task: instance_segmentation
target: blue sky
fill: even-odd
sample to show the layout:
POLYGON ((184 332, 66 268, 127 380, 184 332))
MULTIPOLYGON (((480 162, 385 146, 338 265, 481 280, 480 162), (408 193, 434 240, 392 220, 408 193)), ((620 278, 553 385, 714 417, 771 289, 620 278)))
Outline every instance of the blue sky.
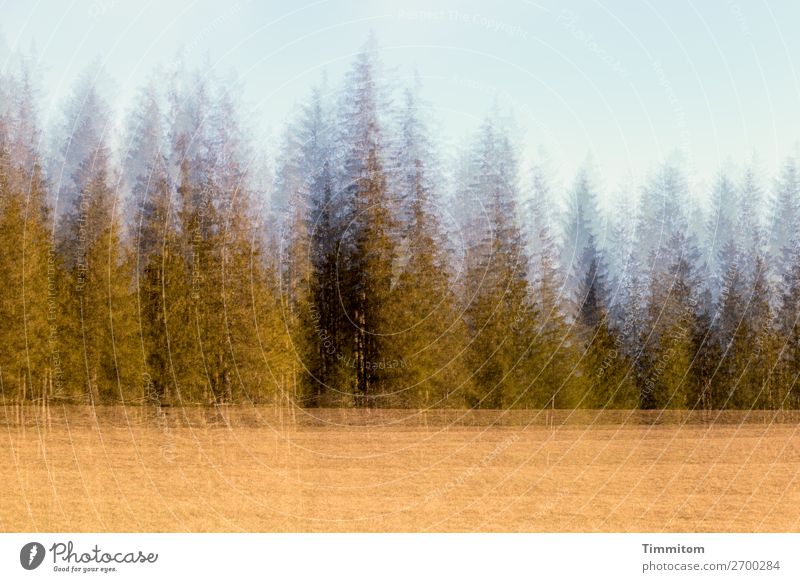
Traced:
POLYGON ((589 1, 422 2, 417 0, 365 2, 332 0, 311 2, 91 0, 73 2, 0 0, 1 25, 8 45, 25 50, 35 44, 43 69, 43 114, 50 115, 87 64, 99 58, 114 82, 115 107, 122 111, 157 63, 168 63, 182 47, 189 63, 208 64, 223 74, 235 67, 244 83, 245 99, 256 108, 256 126, 278 128, 296 103, 303 100, 324 69, 336 82, 371 30, 377 34, 384 61, 401 79, 419 71, 427 100, 434 106, 443 137, 459 141, 470 132, 496 99, 513 109, 527 155, 542 145, 550 152, 555 170, 567 182, 590 150, 603 175, 605 188, 611 191, 629 172, 640 175, 677 148, 684 152, 700 188, 725 161, 745 162, 757 151, 765 173, 773 171, 800 139, 800 3, 793 0, 589 1))

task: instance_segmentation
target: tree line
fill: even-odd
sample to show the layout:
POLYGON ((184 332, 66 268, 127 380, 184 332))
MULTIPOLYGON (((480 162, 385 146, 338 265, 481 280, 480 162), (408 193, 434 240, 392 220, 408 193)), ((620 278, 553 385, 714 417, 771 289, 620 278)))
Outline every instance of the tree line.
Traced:
POLYGON ((272 158, 256 149, 236 83, 201 72, 159 73, 141 90, 121 132, 92 72, 76 82, 61 123, 45 136, 38 119, 36 82, 27 66, 4 71, 0 79, 0 297, 0 389, 4 402, 68 402, 179 405, 245 403, 312 407, 758 409, 797 408, 800 365, 800 178, 795 158, 788 158, 778 176, 765 186, 755 166, 716 175, 708 208, 701 208, 677 157, 658 164, 640 188, 625 188, 603 209, 591 164, 582 166, 564 197, 545 163, 523 164, 510 122, 494 110, 452 159, 443 159, 418 81, 398 91, 396 79, 387 80, 372 40, 355 58, 339 87, 321 81, 290 119, 272 158))

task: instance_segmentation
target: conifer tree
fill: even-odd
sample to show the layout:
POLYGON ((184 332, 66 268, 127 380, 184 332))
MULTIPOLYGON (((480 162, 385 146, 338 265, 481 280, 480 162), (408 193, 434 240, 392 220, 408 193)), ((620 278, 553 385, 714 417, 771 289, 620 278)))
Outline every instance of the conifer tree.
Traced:
POLYGON ((390 302, 396 256, 395 247, 396 224, 384 169, 384 149, 378 108, 380 99, 376 68, 374 41, 370 41, 356 58, 350 73, 344 110, 345 122, 343 139, 345 148, 342 192, 345 198, 346 228, 341 235, 341 253, 344 263, 340 278, 339 293, 344 303, 346 324, 343 335, 350 352, 343 351, 344 365, 352 368, 352 380, 350 392, 358 406, 379 406, 386 401, 379 398, 384 389, 386 363, 397 359, 397 354, 389 353, 388 344, 390 302))
POLYGON ((588 267, 578 289, 577 301, 578 309, 577 322, 582 331, 584 351, 582 361, 584 373, 583 382, 583 393, 577 405, 590 408, 635 408, 638 403, 638 397, 627 359, 621 348, 621 343, 615 331, 610 327, 606 300, 608 293, 606 286, 606 268, 603 260, 595 245, 594 238, 590 233, 581 263, 588 267))
POLYGON ((0 305, 3 349, 0 353, 3 381, 6 391, 22 399, 39 399, 60 396, 63 389, 55 319, 57 260, 51 250, 47 191, 41 167, 38 149, 40 139, 32 86, 27 68, 23 67, 18 79, 8 76, 8 83, 14 90, 8 109, 0 118, 0 230, 2 241, 0 252, 0 268, 4 274, 4 288, 0 305))
POLYGON ((650 276, 647 309, 647 322, 642 339, 644 352, 643 371, 640 380, 641 403, 644 408, 686 408, 692 389, 690 372, 695 353, 695 342, 699 301, 696 267, 698 254, 693 238, 688 232, 688 221, 684 212, 689 191, 684 176, 673 162, 667 162, 651 178, 644 192, 645 219, 642 230, 643 235, 655 236, 655 243, 651 243, 649 251, 650 276))
POLYGON ((592 178, 592 169, 590 163, 586 162, 577 175, 568 199, 569 205, 565 227, 561 261, 567 275, 566 288, 570 294, 575 294, 589 266, 583 263, 584 253, 591 235, 597 241, 599 236, 598 227, 600 220, 594 182, 592 178))
POLYGON ((72 354, 70 373, 73 382, 87 402, 126 401, 130 396, 131 387, 139 385, 136 353, 137 333, 131 284, 133 264, 130 255, 123 249, 119 207, 111 185, 112 181, 108 150, 101 135, 97 150, 80 164, 73 183, 83 185, 73 198, 73 207, 62 221, 62 251, 66 265, 66 289, 63 316, 65 348, 72 354))
POLYGON ((142 363, 141 399, 154 404, 177 403, 175 386, 190 372, 184 361, 183 345, 179 340, 185 336, 189 321, 185 303, 180 302, 187 294, 183 291, 186 275, 179 245, 175 203, 168 171, 163 131, 163 113, 154 86, 150 85, 142 92, 140 106, 131 124, 125 171, 132 186, 131 202, 135 209, 132 240, 135 246, 137 305, 141 345, 139 358, 142 363))
POLYGON ((792 156, 785 161, 779 177, 775 180, 770 221, 769 252, 776 259, 781 258, 776 264, 774 276, 776 284, 780 284, 791 264, 790 260, 793 250, 794 234, 800 224, 800 176, 797 166, 797 162, 792 156))
POLYGON ((313 90, 309 102, 303 109, 297 130, 292 133, 294 146, 288 143, 286 157, 281 188, 290 188, 290 225, 285 279, 294 329, 293 339, 300 364, 305 372, 302 376, 304 403, 310 406, 320 406, 342 400, 340 386, 348 383, 347 370, 342 364, 342 356, 346 351, 343 328, 345 323, 338 290, 339 246, 342 236, 338 207, 342 205, 342 198, 334 199, 335 175, 332 163, 334 130, 323 86, 313 90))
POLYGON ((782 284, 781 303, 778 315, 778 327, 781 333, 782 348, 779 353, 780 357, 778 368, 778 393, 774 395, 776 408, 791 408, 796 406, 798 400, 796 386, 797 380, 800 375, 800 237, 796 233, 792 238, 792 242, 784 248, 784 257, 788 258, 788 263, 785 267, 782 284))
POLYGON ((527 373, 530 369, 534 305, 528 287, 528 259, 524 240, 518 224, 517 206, 518 190, 517 161, 507 134, 490 120, 483 123, 474 152, 473 192, 486 210, 482 237, 470 252, 467 275, 470 286, 466 316, 471 333, 470 368, 474 371, 476 394, 468 396, 468 404, 473 407, 496 408, 518 405, 534 396, 527 373))
POLYGON ((211 79, 181 73, 170 95, 172 106, 169 114, 171 147, 170 162, 176 174, 176 199, 179 246, 185 276, 165 298, 180 314, 172 321, 166 321, 174 353, 179 353, 175 399, 178 404, 204 403, 208 404, 223 403, 228 395, 230 378, 224 357, 224 316, 222 294, 221 194, 215 179, 216 152, 212 150, 210 111, 212 106, 211 79))
POLYGON ((737 262, 740 258, 739 253, 739 239, 736 235, 736 229, 740 206, 740 199, 733 182, 724 171, 720 171, 716 178, 711 194, 711 211, 706 223, 706 240, 704 248, 704 252, 709 270, 708 284, 715 300, 725 287, 725 279, 732 269, 738 269, 737 262))
POLYGON ((532 225, 531 239, 533 239, 530 274, 533 310, 529 333, 531 334, 529 371, 530 383, 522 403, 530 407, 541 407, 566 406, 580 399, 580 389, 581 379, 576 375, 583 348, 581 340, 575 333, 575 327, 568 322, 567 310, 572 304, 568 292, 564 273, 559 264, 559 250, 555 233, 553 213, 554 195, 549 174, 543 163, 536 163, 531 172, 530 221, 532 225))
POLYGON ((418 97, 407 89, 395 170, 402 174, 400 198, 410 206, 410 218, 406 228, 404 249, 407 255, 403 269, 391 294, 391 327, 394 331, 389 338, 391 352, 398 356, 387 365, 391 402, 401 405, 426 408, 455 406, 463 403, 464 394, 471 392, 465 358, 468 341, 467 331, 451 281, 451 257, 434 201, 435 183, 431 177, 433 152, 417 106, 418 97))

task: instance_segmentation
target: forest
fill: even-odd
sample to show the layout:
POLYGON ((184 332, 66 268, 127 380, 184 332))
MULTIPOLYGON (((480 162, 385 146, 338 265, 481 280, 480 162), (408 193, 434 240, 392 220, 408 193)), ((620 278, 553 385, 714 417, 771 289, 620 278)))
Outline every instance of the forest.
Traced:
POLYGON ((756 164, 718 171, 709 193, 692 192, 680 157, 654 161, 641 185, 620 189, 603 205, 593 167, 587 162, 561 193, 546 162, 524 159, 512 118, 495 107, 456 151, 444 151, 420 82, 407 85, 384 70, 372 41, 355 58, 338 84, 322 78, 287 120, 279 147, 266 152, 252 136, 236 83, 201 70, 155 72, 128 112, 113 112, 90 71, 76 82, 58 128, 42 129, 35 69, 23 59, 0 73, 0 391, 4 403, 73 403, 169 406, 240 404, 315 407, 441 408, 779 409, 800 407, 797 380, 800 368, 800 180, 796 157, 788 156, 777 175, 764 178, 756 164))

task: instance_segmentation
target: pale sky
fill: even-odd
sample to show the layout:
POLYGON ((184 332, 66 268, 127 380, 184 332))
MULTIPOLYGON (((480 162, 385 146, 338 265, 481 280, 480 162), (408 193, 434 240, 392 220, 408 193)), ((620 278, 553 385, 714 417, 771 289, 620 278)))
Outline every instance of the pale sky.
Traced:
POLYGON ((380 2, 325 0, 304 2, 126 0, 42 1, 0 0, 0 24, 9 46, 25 50, 34 45, 44 68, 42 113, 47 117, 58 106, 77 77, 94 59, 102 62, 116 86, 115 108, 122 113, 155 65, 168 63, 182 47, 190 64, 209 64, 222 75, 234 68, 244 82, 244 97, 256 110, 256 127, 279 128, 296 103, 304 99, 324 68, 336 84, 370 31, 376 32, 384 61, 401 79, 420 72, 425 96, 434 107, 444 138, 459 140, 473 130, 495 100, 514 109, 527 154, 542 145, 550 152, 555 169, 567 183, 591 149, 609 191, 629 173, 640 176, 676 148, 684 152, 702 185, 727 160, 747 162, 757 150, 765 172, 772 172, 793 149, 800 135, 800 2, 792 0, 549 1, 453 2, 380 2))

